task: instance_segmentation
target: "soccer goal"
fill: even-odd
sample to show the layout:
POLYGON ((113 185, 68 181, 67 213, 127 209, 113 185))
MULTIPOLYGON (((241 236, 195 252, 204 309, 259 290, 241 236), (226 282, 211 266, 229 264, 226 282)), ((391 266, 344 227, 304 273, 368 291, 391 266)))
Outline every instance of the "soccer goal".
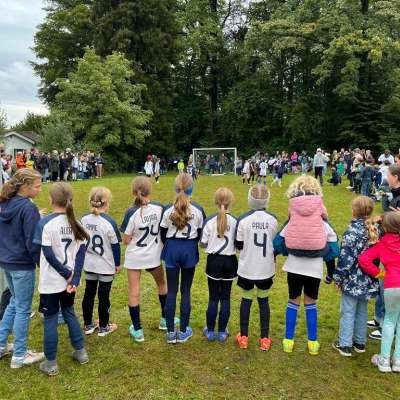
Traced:
POLYGON ((194 148, 192 152, 192 156, 193 162, 197 170, 204 174, 217 175, 232 174, 236 174, 237 148, 194 148))

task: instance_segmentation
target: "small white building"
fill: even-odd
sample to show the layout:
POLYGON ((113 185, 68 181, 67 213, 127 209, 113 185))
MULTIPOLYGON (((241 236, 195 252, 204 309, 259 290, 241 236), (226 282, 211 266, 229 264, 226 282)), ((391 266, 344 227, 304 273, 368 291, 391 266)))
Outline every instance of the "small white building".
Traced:
POLYGON ((5 153, 13 155, 14 159, 18 151, 29 150, 38 146, 39 142, 39 137, 36 133, 32 132, 21 132, 9 131, 4 134, 2 140, 5 146, 5 153))

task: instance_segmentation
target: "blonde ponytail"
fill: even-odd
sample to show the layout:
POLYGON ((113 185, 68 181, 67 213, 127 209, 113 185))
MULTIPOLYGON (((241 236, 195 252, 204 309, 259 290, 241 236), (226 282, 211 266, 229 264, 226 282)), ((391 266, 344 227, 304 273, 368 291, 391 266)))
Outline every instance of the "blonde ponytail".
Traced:
POLYGON ((234 197, 232 192, 229 188, 221 187, 215 193, 214 198, 215 204, 219 207, 219 211, 217 217, 217 231, 219 237, 223 237, 225 233, 228 223, 227 214, 232 203, 233 203, 234 197))
POLYGON ((90 192, 89 197, 89 202, 91 209, 91 213, 95 215, 99 215, 102 213, 98 210, 102 208, 106 205, 110 203, 111 199, 111 192, 108 188, 104 187, 93 187, 90 192))
POLYGON ((174 210, 170 216, 170 219, 178 230, 182 230, 186 225, 191 218, 190 207, 190 200, 189 195, 184 192, 188 190, 192 187, 193 182, 192 178, 188 173, 184 173, 178 175, 175 180, 175 187, 178 194, 177 195, 174 204, 174 210))
POLYGON ((24 169, 19 169, 11 179, 3 185, 0 196, 0 202, 3 202, 9 200, 17 195, 21 188, 25 185, 29 186, 34 184, 35 180, 41 180, 41 176, 39 172, 35 170, 31 169, 23 168, 24 169))

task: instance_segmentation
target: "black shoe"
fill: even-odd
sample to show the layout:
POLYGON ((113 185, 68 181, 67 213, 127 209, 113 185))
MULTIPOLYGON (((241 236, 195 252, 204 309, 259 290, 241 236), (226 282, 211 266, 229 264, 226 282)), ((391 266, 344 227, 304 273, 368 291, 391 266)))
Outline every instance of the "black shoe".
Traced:
POLYGON ((367 322, 368 329, 369 328, 374 329, 378 329, 380 326, 380 324, 374 319, 367 322))
POLYGON ((333 282, 333 278, 327 275, 324 280, 325 284, 329 284, 328 285, 332 283, 333 282))
POLYGON ((358 353, 365 353, 366 351, 366 346, 362 344, 360 344, 354 343, 353 346, 354 350, 358 353))
POLYGON ((352 348, 350 347, 340 347, 339 341, 336 341, 332 343, 332 347, 339 352, 340 355, 347 357, 351 357, 352 355, 352 348))

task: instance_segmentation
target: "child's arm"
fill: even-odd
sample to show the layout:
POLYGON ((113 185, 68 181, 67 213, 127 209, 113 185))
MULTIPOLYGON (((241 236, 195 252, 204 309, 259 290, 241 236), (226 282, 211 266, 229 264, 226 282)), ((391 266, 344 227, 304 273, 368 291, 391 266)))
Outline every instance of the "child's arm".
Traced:
POLYGON ((70 281, 71 286, 76 287, 79 285, 82 271, 84 264, 85 257, 86 253, 86 246, 85 244, 81 244, 79 249, 75 258, 75 265, 71 282, 70 281))
POLYGON ((68 280, 72 275, 72 270, 61 264, 61 263, 56 257, 51 246, 42 246, 42 250, 45 257, 47 261, 64 279, 68 280))
POLYGON ((380 243, 378 242, 377 244, 371 247, 365 251, 358 257, 358 261, 363 271, 367 274, 373 277, 377 278, 381 277, 381 270, 378 266, 374 264, 374 260, 380 259, 380 243))
POLYGON ((131 235, 124 234, 123 238, 122 240, 124 245, 129 245, 132 240, 133 236, 131 235))
POLYGON ((121 260, 121 253, 120 242, 116 243, 111 244, 111 245, 116 272, 119 272, 120 268, 121 260))

